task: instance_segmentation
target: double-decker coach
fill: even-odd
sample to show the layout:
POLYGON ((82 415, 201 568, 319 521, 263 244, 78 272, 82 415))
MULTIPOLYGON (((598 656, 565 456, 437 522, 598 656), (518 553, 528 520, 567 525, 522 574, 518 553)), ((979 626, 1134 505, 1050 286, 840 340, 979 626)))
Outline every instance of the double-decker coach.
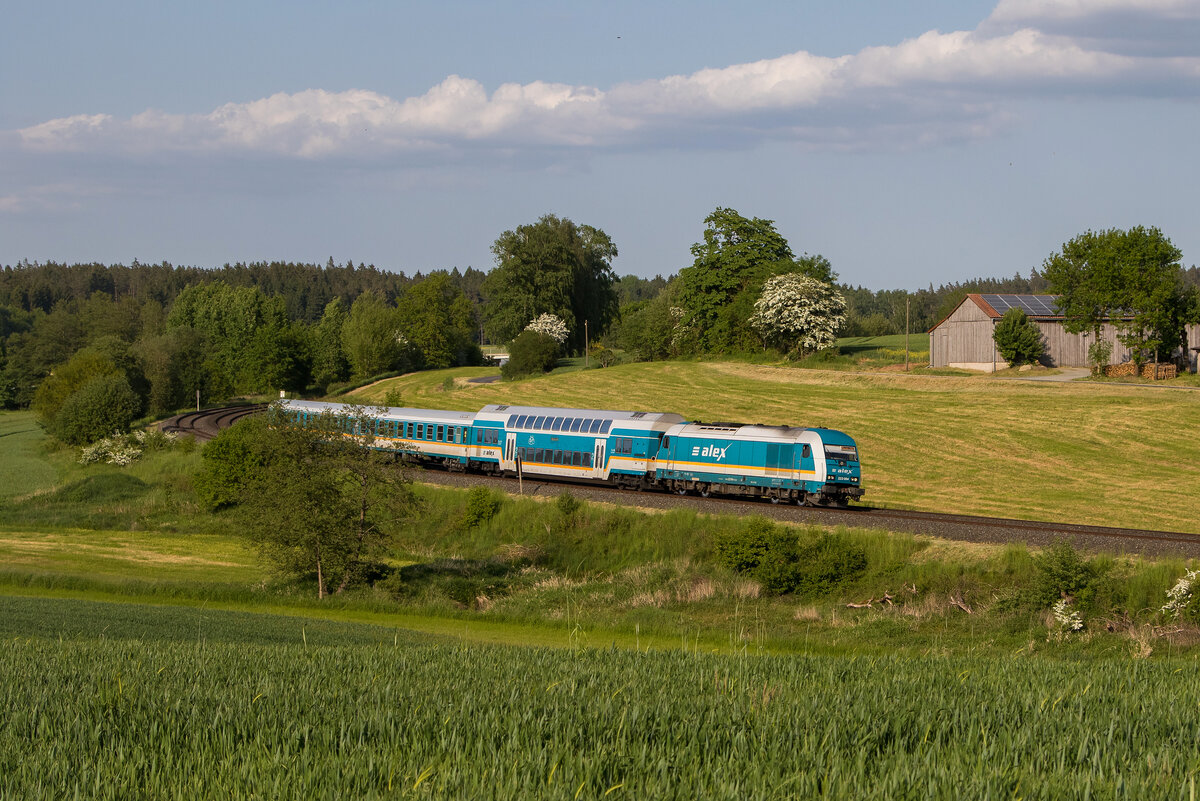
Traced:
POLYGON ((684 421, 680 415, 669 413, 518 406, 491 403, 474 416, 476 426, 490 426, 503 431, 504 442, 499 465, 505 471, 567 479, 604 481, 626 487, 641 488, 650 486, 653 473, 653 462, 664 434, 671 426, 684 421))

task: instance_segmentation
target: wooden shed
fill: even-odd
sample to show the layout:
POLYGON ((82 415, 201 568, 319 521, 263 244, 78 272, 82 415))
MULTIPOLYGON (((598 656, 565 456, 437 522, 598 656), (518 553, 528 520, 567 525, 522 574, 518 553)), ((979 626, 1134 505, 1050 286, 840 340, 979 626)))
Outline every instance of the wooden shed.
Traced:
MULTIPOLYGON (((1021 308, 1042 332, 1046 350, 1040 362, 1051 367, 1088 367, 1088 350, 1093 341, 1091 332, 1077 334, 1067 333, 1063 327, 1063 317, 1057 310, 1057 295, 970 294, 950 314, 930 330, 930 367, 953 367, 991 372, 1009 366, 1000 354, 994 342, 994 328, 1009 308, 1021 308)), ((1130 360, 1130 352, 1117 340, 1115 326, 1104 322, 1099 336, 1113 344, 1109 362, 1115 364, 1130 360)), ((1200 347, 1200 325, 1188 325, 1187 330, 1187 345, 1184 352, 1188 360, 1188 369, 1195 372, 1197 368, 1197 352, 1194 348, 1200 347)))

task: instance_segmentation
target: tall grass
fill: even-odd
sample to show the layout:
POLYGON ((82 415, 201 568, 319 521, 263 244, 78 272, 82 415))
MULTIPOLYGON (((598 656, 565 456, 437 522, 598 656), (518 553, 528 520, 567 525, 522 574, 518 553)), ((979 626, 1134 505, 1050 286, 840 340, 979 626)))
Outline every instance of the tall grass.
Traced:
MULTIPOLYGON (((576 649, 554 650, 448 646, 395 632, 390 640, 373 631, 283 631, 249 616, 222 622, 189 611, 140 630, 74 606, 38 606, 21 625, 5 624, 7 646, 0 651, 0 796, 12 798, 428 798, 846 798, 1188 799, 1200 766, 1196 705, 1183 701, 1200 693, 1200 668, 1194 661, 1110 662, 940 657, 719 657, 682 649, 671 653, 576 649)), ((13 604, 5 602, 3 620, 14 620, 13 604)))

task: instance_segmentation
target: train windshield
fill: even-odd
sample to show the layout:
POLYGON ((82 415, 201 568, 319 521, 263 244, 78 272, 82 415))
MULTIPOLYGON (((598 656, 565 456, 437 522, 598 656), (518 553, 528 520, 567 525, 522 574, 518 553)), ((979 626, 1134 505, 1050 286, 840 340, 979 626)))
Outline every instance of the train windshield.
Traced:
POLYGON ((858 461, 857 450, 855 446, 825 444, 825 459, 852 461, 858 461))

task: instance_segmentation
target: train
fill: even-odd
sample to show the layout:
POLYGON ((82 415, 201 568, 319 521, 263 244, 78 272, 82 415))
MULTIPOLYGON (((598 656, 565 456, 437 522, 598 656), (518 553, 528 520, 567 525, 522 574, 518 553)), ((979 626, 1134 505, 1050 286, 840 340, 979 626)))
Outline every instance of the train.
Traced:
POLYGON ((490 404, 475 412, 386 407, 355 407, 337 403, 282 399, 274 411, 289 425, 308 426, 321 419, 341 420, 369 439, 369 447, 396 453, 405 460, 462 471, 608 485, 634 490, 659 490, 685 494, 755 497, 779 503, 844 507, 864 496, 858 447, 846 433, 826 428, 688 421, 676 413, 559 408, 490 404))

